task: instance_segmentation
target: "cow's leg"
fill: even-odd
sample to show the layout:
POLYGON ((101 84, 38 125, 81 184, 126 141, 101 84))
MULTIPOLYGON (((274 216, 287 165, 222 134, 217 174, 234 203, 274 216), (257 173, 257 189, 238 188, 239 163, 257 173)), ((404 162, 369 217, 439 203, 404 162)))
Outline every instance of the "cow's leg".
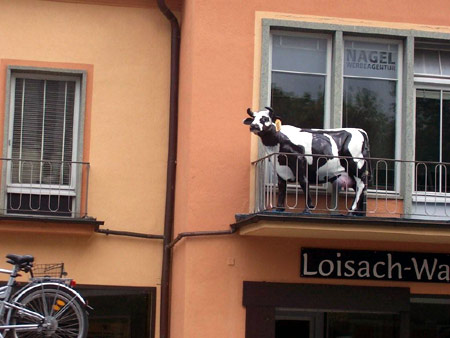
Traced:
POLYGON ((310 209, 314 207, 311 197, 309 189, 309 183, 306 178, 305 176, 301 176, 300 175, 298 184, 299 183, 304 193, 305 199, 305 208, 303 212, 304 213, 310 213, 310 209))
POLYGON ((282 178, 278 175, 278 193, 277 206, 276 210, 279 211, 284 211, 285 209, 285 205, 287 186, 287 181, 282 178))
POLYGON ((366 209, 367 187, 367 175, 361 175, 361 177, 353 176, 355 183, 353 187, 355 191, 355 197, 350 210, 349 214, 351 215, 364 216, 366 213, 366 209))

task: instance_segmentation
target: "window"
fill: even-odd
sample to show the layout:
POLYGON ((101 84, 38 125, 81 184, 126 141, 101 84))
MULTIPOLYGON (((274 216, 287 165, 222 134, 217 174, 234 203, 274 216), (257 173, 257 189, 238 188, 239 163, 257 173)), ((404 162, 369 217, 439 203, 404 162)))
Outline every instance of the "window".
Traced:
POLYGON ((450 141, 450 52, 443 49, 445 46, 429 44, 419 42, 416 46, 414 68, 416 88, 415 131, 415 160, 421 162, 416 167, 416 176, 415 187, 416 191, 420 191, 444 193, 448 191, 450 175, 445 164, 427 163, 428 162, 450 162, 450 141))
MULTIPOLYGON (((450 91, 446 91, 441 89, 432 89, 418 88, 416 91, 416 142, 415 151, 416 161, 425 162, 450 162, 450 91)), ((448 191, 450 176, 445 165, 428 163, 416 164, 416 190, 423 191, 445 193, 448 191)))
POLYGON ((450 301, 448 298, 433 296, 416 296, 411 299, 411 311, 410 324, 411 322, 410 335, 411 338, 431 337, 438 337, 442 338, 450 336, 450 301))
MULTIPOLYGON (((418 33, 396 28, 356 26, 320 21, 283 20, 266 18, 262 19, 261 52, 261 77, 259 101, 259 107, 271 105, 283 123, 305 128, 337 128, 356 127, 366 130, 370 139, 371 167, 371 178, 369 182, 368 207, 373 207, 372 213, 384 213, 384 208, 375 199, 384 199, 387 212, 392 215, 449 218, 450 212, 447 201, 450 176, 447 169, 448 138, 450 101, 450 34, 424 31, 418 33), (435 162, 435 168, 414 168, 413 160, 435 162), (424 210, 426 203, 430 210, 424 210)), ((260 197, 265 191, 265 187, 257 185, 255 193, 260 197)), ((264 178, 264 184, 276 185, 276 178, 269 182, 264 178)), ((261 173, 266 176, 273 173, 268 169, 261 173)))
POLYGON ((90 306, 95 309, 89 315, 89 328, 88 337, 103 338, 143 338, 154 337, 156 294, 155 288, 122 287, 102 286, 78 286, 78 290, 90 306))
POLYGON ((304 128, 323 128, 327 123, 327 118, 330 75, 331 59, 330 54, 331 40, 328 36, 311 34, 295 35, 287 33, 276 33, 272 34, 272 60, 271 83, 271 105, 285 124, 295 125, 304 128))
MULTIPOLYGON (((396 127, 399 116, 399 94, 398 84, 401 72, 400 64, 401 46, 398 42, 388 42, 390 41, 349 38, 344 41, 344 65, 343 114, 342 127, 355 127, 363 129, 369 134, 371 157, 391 159, 398 158, 396 150, 396 127)), ((395 190, 395 166, 393 162, 387 161, 380 165, 373 164, 378 175, 378 182, 388 182, 382 189, 395 190), (387 177, 379 177, 387 174, 387 177)))
POLYGON ((16 214, 26 214, 60 216, 74 216, 79 208, 80 188, 78 184, 81 180, 79 176, 83 168, 83 163, 77 162, 78 156, 78 143, 81 91, 81 74, 63 75, 57 73, 12 71, 10 78, 9 131, 7 137, 7 141, 6 186, 6 198, 5 205, 7 213, 16 214))
MULTIPOLYGON (((386 287, 378 288, 355 286, 308 284, 271 283, 251 282, 244 281, 243 292, 243 304, 246 309, 246 338, 286 338, 297 337, 320 338, 368 337, 395 338, 408 336, 408 313, 410 306, 410 294, 408 288, 392 288, 386 287)), ((422 337, 438 337, 430 335, 422 335, 422 337)), ((429 318, 425 314, 424 319, 429 318)))

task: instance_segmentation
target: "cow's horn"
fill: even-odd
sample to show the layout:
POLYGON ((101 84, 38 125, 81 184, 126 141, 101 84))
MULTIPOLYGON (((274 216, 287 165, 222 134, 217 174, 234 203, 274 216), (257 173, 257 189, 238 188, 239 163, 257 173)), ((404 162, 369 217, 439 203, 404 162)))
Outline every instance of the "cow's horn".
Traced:
POLYGON ((247 113, 250 117, 254 117, 254 113, 252 112, 250 108, 247 109, 247 113))
POLYGON ((273 113, 274 112, 272 108, 270 107, 265 107, 266 109, 273 113))

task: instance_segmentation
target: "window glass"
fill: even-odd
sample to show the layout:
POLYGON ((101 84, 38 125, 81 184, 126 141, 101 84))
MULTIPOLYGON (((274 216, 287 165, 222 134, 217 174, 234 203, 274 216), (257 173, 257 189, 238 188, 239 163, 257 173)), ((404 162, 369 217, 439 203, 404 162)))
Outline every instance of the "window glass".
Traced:
POLYGON ((391 314, 352 313, 341 313, 331 312, 327 314, 327 338, 334 338, 352 337, 357 338, 394 338, 399 337, 400 328, 399 327, 400 320, 399 315, 391 314))
POLYGON ((151 293, 147 290, 142 290, 122 288, 91 288, 81 288, 78 290, 88 303, 94 310, 89 315, 89 327, 88 338, 143 338, 152 337, 151 333, 151 314, 154 306, 151 293))
POLYGON ((344 74, 346 76, 372 77, 396 79, 398 72, 398 44, 377 43, 361 41, 345 40, 345 51, 344 74))
MULTIPOLYGON (((371 157, 387 159, 396 159, 396 123, 398 109, 397 104, 397 88, 400 71, 399 66, 399 43, 389 43, 346 39, 344 43, 345 49, 343 102, 343 114, 342 127, 351 127, 362 128, 368 133, 371 157)), ((369 188, 395 190, 395 162, 389 161, 373 161, 372 166, 372 179, 369 183, 369 188)))
POLYGON ((274 72, 272 76, 272 106, 275 110, 282 118, 283 124, 293 125, 305 128, 322 128, 324 121, 323 115, 324 107, 325 83, 325 78, 321 76, 307 75, 302 74, 278 73, 274 72))
POLYGON ((445 51, 441 51, 440 54, 441 63, 442 75, 446 76, 450 76, 450 52, 445 51))
POLYGON ((420 162, 416 166, 416 191, 443 192, 449 191, 450 178, 446 165, 439 165, 435 163, 422 163, 425 162, 450 162, 450 156, 448 152, 450 151, 450 133, 448 129, 450 126, 450 93, 442 90, 420 89, 416 89, 416 122, 415 159, 420 162))
POLYGON ((299 36, 279 35, 273 34, 273 53, 272 58, 273 62, 272 67, 273 70, 288 71, 311 73, 317 73, 326 74, 327 46, 327 40, 325 39, 299 36))
POLYGON ((422 74, 439 75, 441 74, 440 70, 439 59, 439 51, 428 50, 416 49, 414 57, 415 62, 414 63, 414 70, 416 74, 422 74))
POLYGON ((438 338, 446 338, 450 337, 450 304, 438 303, 439 300, 431 300, 437 303, 425 303, 411 302, 410 335, 411 338, 435 337, 438 338))
POLYGON ((416 161, 440 161, 440 101, 441 99, 439 90, 428 90, 420 89, 416 91, 416 161))
POLYGON ((343 123, 343 127, 356 127, 364 129, 368 133, 370 144, 371 157, 391 158, 395 158, 395 128, 396 106, 396 81, 356 78, 346 78, 344 82, 343 123))
POLYGON ((442 50, 416 49, 414 56, 414 70, 415 74, 427 75, 450 76, 450 52, 442 50))
POLYGON ((283 123, 297 126, 303 128, 323 128, 325 108, 328 53, 328 39, 324 37, 301 35, 286 35, 274 33, 272 37, 272 63, 271 106, 281 118, 283 123))

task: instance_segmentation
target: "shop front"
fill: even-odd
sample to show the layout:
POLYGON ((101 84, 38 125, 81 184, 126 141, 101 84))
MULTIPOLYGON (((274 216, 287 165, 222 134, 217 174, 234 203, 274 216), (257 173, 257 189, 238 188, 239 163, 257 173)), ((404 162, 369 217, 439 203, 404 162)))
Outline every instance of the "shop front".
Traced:
POLYGON ((323 248, 303 248, 299 250, 300 262, 299 271, 299 283, 280 283, 243 281, 243 302, 246 312, 246 338, 292 338, 296 337, 317 338, 345 338, 354 337, 393 338, 450 337, 450 297, 445 294, 448 278, 450 255, 441 253, 407 252, 359 250, 343 250, 323 248), (431 283, 440 294, 431 294, 417 293, 423 283, 431 283), (383 281, 382 287, 370 282, 383 281), (414 283, 415 288, 408 287, 408 283, 414 283))

